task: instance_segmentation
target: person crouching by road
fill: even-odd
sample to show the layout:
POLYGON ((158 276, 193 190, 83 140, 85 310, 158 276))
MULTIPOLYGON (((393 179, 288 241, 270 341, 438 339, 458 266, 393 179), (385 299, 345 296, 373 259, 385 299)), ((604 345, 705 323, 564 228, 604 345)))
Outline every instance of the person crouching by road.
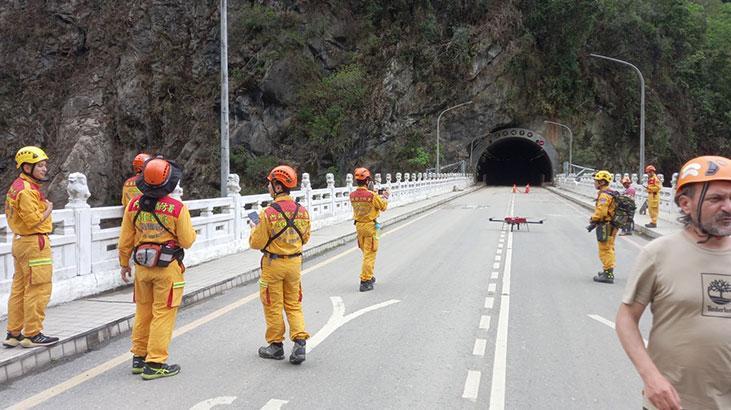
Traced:
POLYGON ((388 192, 384 191, 382 196, 368 188, 372 180, 370 171, 365 168, 357 168, 354 173, 357 186, 356 190, 349 194, 353 213, 353 217, 356 228, 358 246, 363 254, 362 266, 360 276, 360 292, 373 290, 375 281, 374 268, 380 237, 381 226, 377 219, 381 212, 386 210, 387 204, 388 192))
POLYGON ((132 199, 141 194, 141 192, 137 186, 136 182, 141 175, 145 162, 149 160, 151 156, 145 153, 139 153, 134 157, 132 164, 135 174, 127 179, 123 185, 121 201, 124 208, 126 208, 128 204, 132 199))
POLYGON ((608 283, 614 283, 615 251, 615 241, 618 231, 611 223, 615 210, 614 198, 611 193, 609 186, 613 180, 612 174, 605 170, 600 170, 594 176, 594 180, 595 188, 598 190, 594 213, 590 219, 590 225, 586 227, 589 232, 595 229, 598 245, 599 257, 602 264, 603 270, 592 279, 597 282, 608 283))
MULTIPOLYGON (((636 196, 636 191, 632 184, 631 180, 628 176, 622 177, 621 183, 624 188, 621 194, 630 198, 634 201, 636 196)), ((633 230, 634 226, 634 220, 630 220, 630 222, 621 227, 621 231, 620 235, 632 235, 633 230)))
POLYGON ((32 146, 27 146, 20 149, 15 155, 16 167, 22 171, 18 178, 11 184, 5 199, 5 213, 10 230, 14 233, 12 248, 12 253, 14 260, 14 272, 8 304, 7 336, 3 343, 5 347, 11 348, 20 345, 24 347, 49 346, 58 342, 59 338, 47 336, 42 333, 45 311, 51 295, 53 270, 51 245, 48 236, 53 231, 51 214, 53 205, 40 190, 40 185, 47 181, 47 156, 42 149, 32 146))
POLYGON ((297 174, 291 167, 282 165, 272 169, 268 176, 268 191, 275 201, 259 213, 259 223, 249 222, 252 227, 249 242, 251 248, 261 250, 263 254, 261 260, 260 295, 266 323, 266 341, 270 344, 259 348, 258 353, 261 358, 280 360, 284 359, 283 343, 285 336, 285 326, 282 313, 284 308, 289 326, 290 339, 294 342, 289 360, 293 364, 300 364, 306 360, 306 340, 310 337, 306 331, 302 306, 301 270, 303 245, 309 241, 311 232, 309 212, 290 196, 290 190, 297 186, 297 174))
POLYGON ((681 169, 674 200, 681 210, 684 229, 654 240, 643 248, 636 260, 632 278, 628 281, 616 319, 616 330, 621 344, 643 381, 644 408, 665 409, 731 409, 731 313, 729 295, 731 282, 731 159, 717 156, 701 156, 686 163, 681 169), (639 329, 639 322, 648 304, 652 304, 652 325, 648 344, 646 348, 639 329))
POLYGON ((181 372, 178 364, 167 364, 169 343, 171 339, 177 312, 182 299, 185 282, 183 261, 184 251, 193 245, 196 235, 187 206, 168 195, 175 189, 182 175, 182 169, 175 163, 158 157, 147 161, 137 185, 143 194, 132 199, 124 211, 118 248, 122 279, 127 283, 131 277, 130 258, 134 260, 136 267, 134 278, 134 300, 136 307, 134 326, 132 332, 132 374, 140 374, 144 380, 173 376, 181 372))

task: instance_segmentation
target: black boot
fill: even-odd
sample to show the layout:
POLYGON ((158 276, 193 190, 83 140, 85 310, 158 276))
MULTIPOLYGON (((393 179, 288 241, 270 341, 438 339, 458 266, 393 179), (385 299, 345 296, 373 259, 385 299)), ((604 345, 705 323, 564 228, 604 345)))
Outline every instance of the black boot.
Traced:
POLYGON ((595 282, 608 283, 614 283, 614 279, 613 268, 609 268, 611 269, 608 269, 598 273, 593 279, 595 282))
POLYGON ((132 365, 132 374, 139 374, 143 373, 145 365, 145 357, 143 356, 133 356, 132 365))
POLYGON ((280 360, 284 359, 284 354, 283 343, 279 342, 277 343, 272 343, 268 346, 264 347, 260 347, 258 351, 259 356, 263 358, 270 359, 280 360))
POLYGON ((360 284, 360 289, 359 287, 360 292, 364 292, 373 290, 374 288, 372 279, 367 281, 361 281, 360 284))
POLYGON ((650 228, 655 228, 658 226, 654 223, 651 222, 646 224, 643 226, 650 228))
POLYGON ((290 363, 295 364, 300 364, 305 361, 306 357, 306 341, 302 339, 296 339, 294 342, 291 354, 289 359, 290 363))

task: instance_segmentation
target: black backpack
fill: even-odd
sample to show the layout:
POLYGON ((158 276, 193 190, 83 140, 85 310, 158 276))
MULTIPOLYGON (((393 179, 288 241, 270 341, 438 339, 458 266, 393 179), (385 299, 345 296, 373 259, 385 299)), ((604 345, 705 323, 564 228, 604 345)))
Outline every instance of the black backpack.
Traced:
POLYGON ((634 199, 628 196, 619 194, 617 191, 608 191, 613 198, 615 203, 615 212, 611 222, 612 226, 619 228, 629 225, 633 220, 634 214, 636 209, 636 205, 634 199))

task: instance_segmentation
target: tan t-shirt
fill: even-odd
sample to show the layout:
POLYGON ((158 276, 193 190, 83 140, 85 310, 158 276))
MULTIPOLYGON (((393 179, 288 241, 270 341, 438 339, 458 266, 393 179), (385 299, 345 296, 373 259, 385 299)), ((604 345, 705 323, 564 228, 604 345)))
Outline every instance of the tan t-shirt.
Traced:
POLYGON ((635 263, 634 275, 627 284, 623 298, 625 304, 636 302, 650 306, 653 316, 652 326, 648 346, 649 355, 662 374, 670 381, 679 393, 684 409, 731 409, 731 251, 719 251, 702 248, 685 230, 653 241, 642 250, 635 263))

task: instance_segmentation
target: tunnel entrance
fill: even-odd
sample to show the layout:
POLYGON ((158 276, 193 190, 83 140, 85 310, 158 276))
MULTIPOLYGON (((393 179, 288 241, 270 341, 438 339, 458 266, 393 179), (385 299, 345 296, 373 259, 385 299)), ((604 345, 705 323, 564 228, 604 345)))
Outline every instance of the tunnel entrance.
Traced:
POLYGON ((530 184, 536 187, 553 180, 553 165, 548 153, 543 147, 544 139, 534 141, 528 138, 508 136, 492 141, 483 152, 479 159, 476 169, 476 175, 479 180, 484 182, 488 185, 504 185, 511 186, 515 184, 522 186, 530 184))

